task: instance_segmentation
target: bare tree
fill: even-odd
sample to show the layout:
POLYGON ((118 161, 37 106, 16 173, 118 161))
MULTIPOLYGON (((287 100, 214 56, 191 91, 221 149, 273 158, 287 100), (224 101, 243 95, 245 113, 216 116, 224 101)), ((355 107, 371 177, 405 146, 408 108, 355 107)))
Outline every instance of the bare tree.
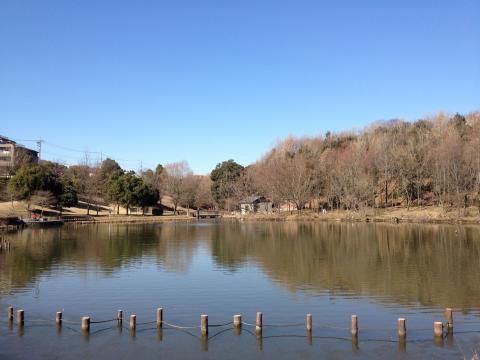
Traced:
POLYGON ((182 198, 185 189, 184 186, 185 180, 188 176, 192 174, 188 164, 185 160, 181 162, 178 162, 165 165, 165 170, 163 176, 163 182, 165 186, 165 190, 167 194, 171 197, 174 207, 174 214, 177 214, 177 208, 182 198))

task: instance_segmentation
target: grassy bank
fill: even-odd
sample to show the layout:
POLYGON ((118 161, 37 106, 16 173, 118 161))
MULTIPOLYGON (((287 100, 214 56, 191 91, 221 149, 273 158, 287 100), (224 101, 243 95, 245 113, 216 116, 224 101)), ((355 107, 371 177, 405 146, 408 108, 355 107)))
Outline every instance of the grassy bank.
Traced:
POLYGON ((471 224, 480 224, 480 216, 479 209, 475 207, 471 207, 466 209, 445 209, 441 207, 429 206, 427 207, 395 208, 380 209, 374 208, 369 208, 356 211, 344 210, 340 210, 328 211, 324 214, 308 210, 289 212, 277 212, 269 214, 262 214, 230 215, 225 217, 253 221, 341 221, 364 222, 382 222, 405 223, 448 223, 471 224))

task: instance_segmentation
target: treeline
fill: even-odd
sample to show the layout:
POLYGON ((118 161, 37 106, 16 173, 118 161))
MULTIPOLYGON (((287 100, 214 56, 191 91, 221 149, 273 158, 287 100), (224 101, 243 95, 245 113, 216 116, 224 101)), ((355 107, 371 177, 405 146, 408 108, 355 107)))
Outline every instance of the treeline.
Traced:
POLYGON ((61 207, 70 206, 80 200, 86 203, 89 212, 91 206, 103 203, 116 205, 117 214, 121 205, 125 208, 154 206, 159 204, 163 196, 168 196, 172 209, 176 213, 179 206, 189 209, 205 208, 236 209, 242 199, 252 195, 264 196, 272 201, 277 209, 287 204, 290 209, 319 208, 338 209, 358 209, 366 207, 413 206, 435 205, 465 208, 472 205, 480 206, 480 112, 474 112, 465 116, 440 114, 413 122, 394 120, 374 123, 362 130, 300 138, 290 137, 280 142, 254 164, 244 167, 232 160, 220 163, 208 176, 194 175, 186 161, 157 166, 153 171, 148 169, 137 173, 123 170, 114 160, 108 159, 92 166, 87 159, 81 164, 68 167, 46 161, 38 165, 26 164, 9 181, 9 193, 12 198, 61 207))
POLYGON ((387 207, 391 206, 432 205, 463 207, 479 205, 480 177, 480 112, 474 112, 466 116, 439 114, 432 117, 411 122, 396 120, 375 123, 362 130, 302 138, 289 137, 275 146, 257 162, 244 168, 230 160, 219 165, 212 173, 213 193, 217 203, 226 208, 233 208, 242 197, 255 194, 266 196, 276 204, 289 203, 293 208, 302 209, 309 205, 315 208, 346 209, 358 209, 364 207, 387 207))
POLYGON ((163 210, 160 199, 162 194, 169 195, 175 214, 179 205, 187 208, 208 207, 214 206, 210 191, 211 182, 208 176, 198 176, 193 174, 186 162, 173 163, 165 166, 158 165, 155 170, 148 169, 139 173, 122 169, 118 163, 110 158, 98 164, 90 165, 87 159, 80 164, 68 167, 54 162, 43 161, 39 164, 25 163, 10 179, 8 183, 8 193, 12 200, 26 200, 29 209, 33 205, 56 208, 61 212, 64 207, 77 206, 80 200, 86 206, 88 215, 93 208, 98 216, 100 206, 114 204, 118 215, 121 206, 125 208, 127 215, 132 207, 141 208, 144 214, 146 207, 159 207, 163 210))

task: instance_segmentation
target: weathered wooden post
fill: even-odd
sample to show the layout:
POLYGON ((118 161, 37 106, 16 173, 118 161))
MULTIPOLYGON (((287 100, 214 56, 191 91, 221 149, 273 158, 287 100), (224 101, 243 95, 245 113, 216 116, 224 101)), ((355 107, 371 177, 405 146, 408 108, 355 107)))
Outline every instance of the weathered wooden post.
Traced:
POLYGON ((234 328, 241 328, 242 326, 242 316, 240 315, 234 315, 233 320, 233 324, 234 328))
POLYGON ((402 353, 406 351, 406 336, 402 337, 399 337, 398 346, 398 351, 402 353))
POLYGON ((81 330, 86 334, 88 334, 90 330, 90 317, 82 317, 81 322, 81 330))
POLYGON ((7 320, 9 321, 13 321, 14 317, 13 312, 14 314, 14 310, 12 306, 9 306, 7 310, 7 320))
POLYGON ((436 321, 435 323, 434 321, 434 333, 435 337, 443 337, 443 323, 441 322, 436 321))
POLYGON ((453 309, 451 308, 446 308, 445 311, 446 327, 447 333, 453 332, 453 309))
POLYGON ((208 315, 204 314, 202 315, 201 316, 201 332, 202 336, 208 336, 208 315))
POLYGON ((117 315, 117 322, 118 326, 122 326, 123 322, 123 312, 122 310, 118 310, 117 315))
POLYGON ((162 328, 163 326, 163 308, 157 308, 156 315, 156 320, 157 328, 162 328))
POLYGON ((17 319, 17 325, 20 326, 24 326, 24 310, 21 309, 17 311, 17 316, 16 321, 17 319))
POLYGON ((135 331, 136 329, 136 315, 132 314, 130 317, 130 329, 131 331, 135 331))
POLYGON ((351 325, 352 345, 352 352, 357 352, 359 348, 358 343, 358 316, 356 315, 352 315, 351 318, 351 325))
POLYGON ((312 330, 312 321, 313 319, 312 314, 307 314, 306 319, 306 329, 308 333, 309 331, 309 334, 312 330))
POLYGON ((358 316, 356 315, 352 315, 351 318, 351 333, 353 336, 357 336, 358 334, 358 316))
POLYGON ((234 335, 238 336, 241 335, 242 329, 242 316, 240 315, 234 315, 233 318, 233 331, 234 335))
POLYGON ((58 312, 57 311, 55 320, 57 325, 60 326, 62 325, 62 319, 63 315, 62 312, 58 312))
POLYGON ((263 316, 262 312, 257 312, 256 317, 256 331, 257 335, 261 335, 262 334, 263 322, 263 316))
POLYGON ((400 338, 402 338, 406 336, 406 319, 404 318, 399 318, 398 321, 398 334, 400 338))

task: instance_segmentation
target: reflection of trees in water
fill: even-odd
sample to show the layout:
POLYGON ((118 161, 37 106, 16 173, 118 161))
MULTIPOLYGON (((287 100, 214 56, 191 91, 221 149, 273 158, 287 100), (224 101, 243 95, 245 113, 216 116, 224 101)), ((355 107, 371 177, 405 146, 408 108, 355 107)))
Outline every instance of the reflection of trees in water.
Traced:
POLYGON ((161 229, 161 236, 158 236, 159 241, 156 248, 157 260, 159 265, 169 271, 172 271, 178 273, 186 273, 192 261, 193 255, 198 245, 197 238, 201 236, 202 229, 186 225, 187 226, 179 225, 181 226, 170 225, 156 227, 156 229, 161 229))
POLYGON ((232 270, 249 258, 256 262, 269 276, 292 290, 305 289, 342 294, 346 293, 372 295, 381 300, 393 299, 399 303, 458 307, 467 308, 480 307, 480 286, 477 275, 480 268, 480 229, 476 227, 463 227, 427 225, 350 224, 346 223, 243 223, 217 229, 212 242, 212 254, 218 264, 232 270))
POLYGON ((13 249, 8 253, 0 253, 0 295, 5 294, 15 288, 20 289, 35 281, 36 277, 45 272, 55 270, 58 265, 63 268, 74 267, 78 269, 92 267, 106 275, 112 274, 120 268, 127 268, 133 265, 143 257, 150 256, 157 261, 159 266, 175 272, 185 272, 190 264, 197 245, 196 239, 198 229, 185 226, 119 225, 101 225, 74 228, 40 229, 29 229, 9 236, 13 244, 13 249))
POLYGON ((254 262, 273 279, 293 291, 304 289, 315 292, 327 291, 332 294, 365 294, 387 302, 393 300, 398 303, 475 308, 480 307, 480 285, 477 274, 480 269, 480 228, 433 225, 400 225, 374 224, 270 222, 255 223, 223 222, 216 226, 199 226, 182 224, 146 225, 105 225, 39 230, 27 230, 10 236, 14 245, 10 253, 0 253, 0 296, 14 289, 20 289, 32 283, 42 273, 59 269, 80 269, 91 267, 107 276, 122 268, 128 269, 144 259, 149 259, 161 268, 178 273, 186 272, 200 246, 211 246, 211 255, 217 265, 234 272, 248 262, 254 262))

